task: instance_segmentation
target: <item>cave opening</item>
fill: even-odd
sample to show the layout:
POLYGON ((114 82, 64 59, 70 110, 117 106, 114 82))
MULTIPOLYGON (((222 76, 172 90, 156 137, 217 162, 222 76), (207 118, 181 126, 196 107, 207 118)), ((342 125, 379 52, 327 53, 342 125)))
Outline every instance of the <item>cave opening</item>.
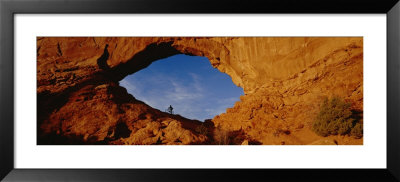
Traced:
POLYGON ((135 98, 144 102, 152 107, 164 112, 167 112, 168 107, 171 105, 174 113, 190 119, 195 119, 201 121, 214 118, 215 116, 225 112, 227 108, 233 107, 235 102, 240 100, 240 96, 244 94, 243 89, 235 85, 227 74, 221 72, 212 66, 209 60, 205 57, 181 54, 177 54, 172 56, 155 61, 147 67, 127 76, 119 82, 121 86, 126 88, 128 93, 132 94, 135 98))

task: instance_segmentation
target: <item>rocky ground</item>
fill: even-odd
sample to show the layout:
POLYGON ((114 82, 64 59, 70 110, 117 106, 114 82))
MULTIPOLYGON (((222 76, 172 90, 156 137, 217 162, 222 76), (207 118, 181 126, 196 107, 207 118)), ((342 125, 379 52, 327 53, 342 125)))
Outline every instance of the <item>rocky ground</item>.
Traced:
POLYGON ((352 104, 352 109, 362 114, 363 108, 363 38, 252 38, 226 38, 222 37, 214 38, 119 38, 91 37, 69 38, 38 37, 37 42, 37 68, 38 119, 37 124, 38 144, 205 144, 262 144, 266 145, 341 144, 362 144, 364 140, 348 136, 337 136, 321 137, 311 131, 311 124, 317 113, 324 97, 340 96, 352 104), (204 123, 187 119, 178 115, 171 115, 155 109, 136 99, 117 83, 126 76, 146 67, 152 62, 179 53, 202 56, 206 56, 214 67, 230 75, 235 84, 244 88, 245 94, 233 108, 228 108, 226 112, 204 123))

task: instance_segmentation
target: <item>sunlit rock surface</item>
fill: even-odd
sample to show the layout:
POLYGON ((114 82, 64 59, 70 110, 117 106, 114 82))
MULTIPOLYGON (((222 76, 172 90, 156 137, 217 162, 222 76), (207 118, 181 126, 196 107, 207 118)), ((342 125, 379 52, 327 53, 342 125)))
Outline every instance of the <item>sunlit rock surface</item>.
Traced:
MULTIPOLYGON (((38 104, 38 144, 64 144, 68 143, 81 144, 213 144, 212 132, 215 126, 229 131, 242 131, 242 141, 237 141, 237 144, 248 143, 287 145, 294 144, 317 144, 325 140, 341 144, 362 144, 362 140, 344 136, 319 137, 310 130, 312 122, 318 112, 319 106, 325 96, 339 96, 352 103, 353 110, 363 111, 363 41, 361 37, 345 38, 314 37, 310 38, 297 37, 293 38, 284 37, 266 38, 235 37, 201 38, 153 38, 149 37, 141 38, 116 37, 114 38, 98 37, 63 38, 39 37, 37 41, 37 82, 38 104), (205 124, 162 112, 148 106, 127 93, 125 89, 118 86, 118 81, 126 76, 146 67, 156 60, 180 53, 207 57, 215 68, 231 76, 233 83, 244 88, 245 96, 225 113, 217 116, 205 124), (205 133, 196 131, 200 125, 206 125, 209 131, 205 133)), ((231 141, 240 136, 233 135, 231 141)))

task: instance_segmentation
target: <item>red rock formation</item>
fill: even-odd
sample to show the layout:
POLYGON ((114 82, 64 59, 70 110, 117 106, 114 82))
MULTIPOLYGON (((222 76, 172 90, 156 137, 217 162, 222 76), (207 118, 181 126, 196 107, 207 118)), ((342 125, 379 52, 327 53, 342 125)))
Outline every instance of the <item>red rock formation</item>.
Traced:
POLYGON ((212 38, 156 38, 98 37, 62 38, 42 37, 37 39, 38 121, 38 143, 72 143, 145 144, 206 144, 211 142, 211 136, 205 136, 194 131, 201 123, 164 113, 150 107, 126 93, 125 89, 118 86, 118 81, 126 76, 146 67, 156 60, 180 53, 207 57, 215 68, 230 75, 235 84, 244 88, 245 96, 224 114, 215 117, 209 127, 215 126, 231 131, 242 129, 247 143, 254 140, 263 144, 312 144, 327 143, 317 141, 334 140, 340 144, 362 144, 362 140, 344 136, 319 137, 310 131, 310 124, 318 111, 319 105, 324 96, 338 95, 351 102, 353 108, 362 111, 363 101, 363 38, 242 38, 222 37, 212 38))

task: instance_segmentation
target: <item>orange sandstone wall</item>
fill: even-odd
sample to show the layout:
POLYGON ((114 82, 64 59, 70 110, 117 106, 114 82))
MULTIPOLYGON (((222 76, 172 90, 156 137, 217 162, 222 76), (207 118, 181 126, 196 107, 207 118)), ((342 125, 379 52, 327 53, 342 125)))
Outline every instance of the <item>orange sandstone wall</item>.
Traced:
MULTIPOLYGON (((111 98, 116 96, 114 92, 119 86, 115 84, 124 77, 146 67, 156 60, 180 53, 207 57, 215 68, 231 76, 233 82, 244 89, 245 94, 237 104, 226 113, 212 119, 213 124, 228 130, 244 130, 248 136, 264 144, 306 144, 336 141, 340 144, 359 144, 363 141, 344 137, 335 137, 321 138, 310 132, 310 124, 324 96, 338 95, 351 102, 354 109, 362 110, 363 100, 363 39, 359 37, 344 38, 340 37, 272 37, 224 37, 208 38, 186 37, 181 38, 175 37, 156 38, 148 37, 89 37, 69 38, 39 37, 37 41, 38 119, 38 133, 84 137, 84 141, 92 140, 103 141, 113 133, 118 123, 124 123, 131 133, 126 138, 120 137, 117 141, 124 144, 134 144, 126 141, 147 126, 133 127, 141 119, 133 118, 126 118, 129 111, 132 103, 119 103, 111 98), (81 91, 88 95, 87 100, 97 99, 94 103, 106 103, 107 107, 115 107, 115 111, 111 111, 101 122, 91 111, 87 110, 79 116, 66 113, 79 113, 83 110, 76 106, 89 103, 75 100, 81 91), (106 92, 94 92, 98 87, 106 92), (92 119, 83 119, 92 115, 92 119), (75 121, 64 126, 70 120, 75 121)), ((153 133, 153 140, 165 143, 184 140, 188 143, 206 141, 189 128, 178 126, 191 139, 162 138, 153 133)), ((160 113, 147 117, 148 121, 159 123, 167 119, 160 119, 160 113)), ((154 128, 161 130, 167 126, 160 126, 154 128)), ((98 108, 98 112, 103 112, 104 108, 98 108)), ((123 97, 128 98, 129 94, 125 93, 123 97)), ((146 110, 135 114, 150 112, 146 110)), ((149 107, 143 103, 143 107, 149 107)))

